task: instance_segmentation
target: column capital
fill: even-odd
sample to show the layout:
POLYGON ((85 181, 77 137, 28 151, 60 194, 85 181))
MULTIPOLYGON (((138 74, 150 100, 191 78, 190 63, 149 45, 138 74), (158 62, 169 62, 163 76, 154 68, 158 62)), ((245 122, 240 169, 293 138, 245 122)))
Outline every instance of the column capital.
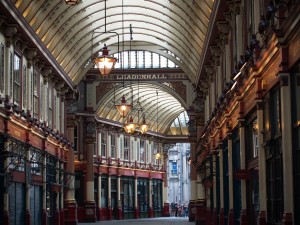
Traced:
POLYGON ((239 118, 238 121, 240 127, 245 127, 245 119, 243 118, 239 118))
POLYGON ((4 33, 6 38, 6 44, 8 47, 12 45, 13 41, 13 37, 17 32, 17 25, 13 24, 11 25, 6 25, 4 29, 4 33))
POLYGON ((262 99, 256 99, 256 104, 257 110, 263 110, 263 103, 262 99))
POLYGON ((37 48, 27 48, 25 52, 25 56, 27 60, 27 64, 29 68, 30 67, 33 65, 33 59, 37 56, 38 50, 37 52, 37 48))
POLYGON ((95 137, 91 136, 86 136, 84 139, 84 143, 87 144, 91 144, 95 143, 95 137))
POLYGON ((289 86, 289 79, 290 73, 283 72, 285 73, 279 73, 275 76, 280 80, 280 85, 281 87, 285 86, 289 86))

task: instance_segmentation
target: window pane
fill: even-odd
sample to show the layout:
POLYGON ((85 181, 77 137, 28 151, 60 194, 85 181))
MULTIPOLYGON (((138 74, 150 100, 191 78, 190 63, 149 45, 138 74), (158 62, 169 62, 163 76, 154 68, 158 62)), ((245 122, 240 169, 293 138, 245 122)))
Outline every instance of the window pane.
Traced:
POLYGON ((160 66, 159 58, 160 58, 158 54, 154 53, 153 54, 153 68, 159 68, 160 66))
POLYGON ((13 90, 14 102, 18 103, 19 105, 20 101, 20 88, 21 70, 21 58, 17 55, 15 53, 14 58, 14 76, 13 81, 14 79, 13 90))
POLYGON ((152 66, 152 56, 151 52, 147 52, 146 50, 145 55, 145 68, 151 68, 152 66))
POLYGON ((130 68, 136 68, 136 52, 135 51, 131 51, 130 54, 130 68))
POLYGON ((137 52, 138 54, 138 61, 137 59, 138 63, 138 68, 143 68, 144 66, 144 51, 139 51, 137 52))

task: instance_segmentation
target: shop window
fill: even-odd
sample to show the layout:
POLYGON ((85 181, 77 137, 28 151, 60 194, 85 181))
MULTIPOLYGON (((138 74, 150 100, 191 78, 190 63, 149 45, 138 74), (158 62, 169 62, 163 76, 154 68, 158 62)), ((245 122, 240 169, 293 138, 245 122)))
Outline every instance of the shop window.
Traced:
POLYGON ((280 93, 279 88, 276 88, 270 95, 270 112, 272 112, 270 115, 271 122, 270 120, 271 126, 271 133, 272 137, 276 138, 277 137, 281 134, 281 128, 280 109, 280 93))
POLYGON ((47 93, 47 99, 48 107, 48 111, 47 115, 48 117, 47 122, 48 120, 48 126, 52 128, 53 124, 53 99, 52 101, 53 97, 53 90, 52 86, 48 84, 47 93))
POLYGON ((23 91, 23 107, 25 108, 27 105, 27 68, 25 64, 23 67, 23 75, 24 73, 23 80, 23 85, 22 83, 23 91))
POLYGON ((123 210, 124 213, 133 212, 134 210, 134 182, 133 178, 129 177, 122 177, 121 184, 121 198, 123 210))
POLYGON ((45 92, 44 88, 44 84, 40 79, 40 97, 41 101, 39 103, 40 109, 39 113, 40 111, 40 121, 43 121, 44 119, 44 111, 43 111, 45 106, 44 103, 44 96, 45 92))
POLYGON ((161 180, 155 179, 153 179, 152 182, 152 194, 153 206, 153 210, 156 211, 161 211, 162 209, 162 184, 161 180))
POLYGON ((280 223, 282 219, 283 211, 283 182, 282 149, 281 135, 280 114, 280 89, 277 87, 270 92, 269 96, 266 96, 264 100, 265 108, 269 108, 267 116, 270 117, 264 117, 265 124, 267 124, 270 132, 263 135, 268 139, 265 146, 266 156, 266 165, 267 187, 267 221, 274 223, 280 223))
POLYGON ((106 157, 106 145, 107 137, 106 132, 101 132, 101 155, 102 157, 106 157))
POLYGON ((136 155, 137 159, 136 159, 139 163, 140 159, 140 141, 136 141, 136 155))
POLYGON ((20 104, 21 98, 21 85, 20 87, 22 76, 21 78, 22 72, 22 63, 20 55, 14 54, 14 63, 13 68, 14 66, 13 78, 13 102, 19 104, 20 104))
POLYGON ((123 149, 124 149, 123 142, 123 138, 120 138, 119 140, 119 144, 120 158, 124 159, 122 158, 124 158, 124 154, 123 149))
POLYGON ((130 142, 129 137, 124 137, 124 160, 129 160, 130 154, 130 142))
POLYGON ((148 212, 149 206, 149 194, 148 196, 149 190, 149 180, 147 179, 139 178, 138 181, 138 188, 137 186, 138 191, 137 195, 138 201, 138 205, 141 213, 142 212, 148 212))
POLYGON ((116 138, 115 134, 111 134, 110 145, 111 149, 110 147, 111 151, 111 158, 115 158, 116 156, 116 138))
POLYGON ((142 140, 140 142, 140 162, 145 162, 145 142, 146 141, 142 140))
POLYGON ((40 76, 39 72, 35 69, 34 68, 34 73, 33 73, 31 89, 32 103, 32 107, 33 117, 37 119, 39 118, 39 107, 38 109, 39 103, 39 82, 40 76))
POLYGON ((102 177, 101 180, 101 208, 105 208, 108 207, 108 181, 107 177, 102 177))

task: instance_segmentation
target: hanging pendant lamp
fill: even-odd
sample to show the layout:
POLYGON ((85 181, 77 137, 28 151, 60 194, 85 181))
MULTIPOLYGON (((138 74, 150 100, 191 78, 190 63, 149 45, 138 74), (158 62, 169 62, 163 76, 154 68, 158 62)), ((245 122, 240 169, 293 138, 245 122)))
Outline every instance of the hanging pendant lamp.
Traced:
POLYGON ((129 121, 128 121, 124 124, 124 128, 125 132, 129 134, 133 134, 134 133, 137 126, 137 124, 133 122, 133 120, 132 116, 130 116, 129 121))
POLYGON ((126 104, 126 102, 125 95, 123 95, 121 100, 121 104, 116 104, 115 106, 122 117, 126 117, 130 110, 131 110, 132 106, 131 104, 126 104))
POLYGON ((112 57, 108 55, 109 50, 107 48, 105 44, 104 43, 104 47, 102 49, 102 55, 97 56, 99 57, 94 58, 94 62, 97 66, 102 76, 103 75, 109 75, 111 71, 114 67, 116 63, 119 60, 116 58, 112 57))
POLYGON ((142 134, 144 134, 148 131, 149 127, 150 126, 146 123, 145 116, 146 115, 143 115, 143 119, 141 124, 139 125, 139 129, 142 134))

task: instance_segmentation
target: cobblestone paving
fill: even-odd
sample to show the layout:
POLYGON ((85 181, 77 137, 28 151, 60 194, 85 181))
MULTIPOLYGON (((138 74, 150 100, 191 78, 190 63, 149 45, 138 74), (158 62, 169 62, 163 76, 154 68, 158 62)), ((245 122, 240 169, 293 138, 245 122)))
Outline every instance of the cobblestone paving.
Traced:
POLYGON ((96 223, 79 223, 79 225, 124 225, 169 225, 191 225, 196 223, 194 222, 190 222, 189 223, 188 218, 167 217, 166 217, 163 217, 159 218, 151 218, 141 219, 127 220, 123 220, 103 221, 99 221, 96 223))

